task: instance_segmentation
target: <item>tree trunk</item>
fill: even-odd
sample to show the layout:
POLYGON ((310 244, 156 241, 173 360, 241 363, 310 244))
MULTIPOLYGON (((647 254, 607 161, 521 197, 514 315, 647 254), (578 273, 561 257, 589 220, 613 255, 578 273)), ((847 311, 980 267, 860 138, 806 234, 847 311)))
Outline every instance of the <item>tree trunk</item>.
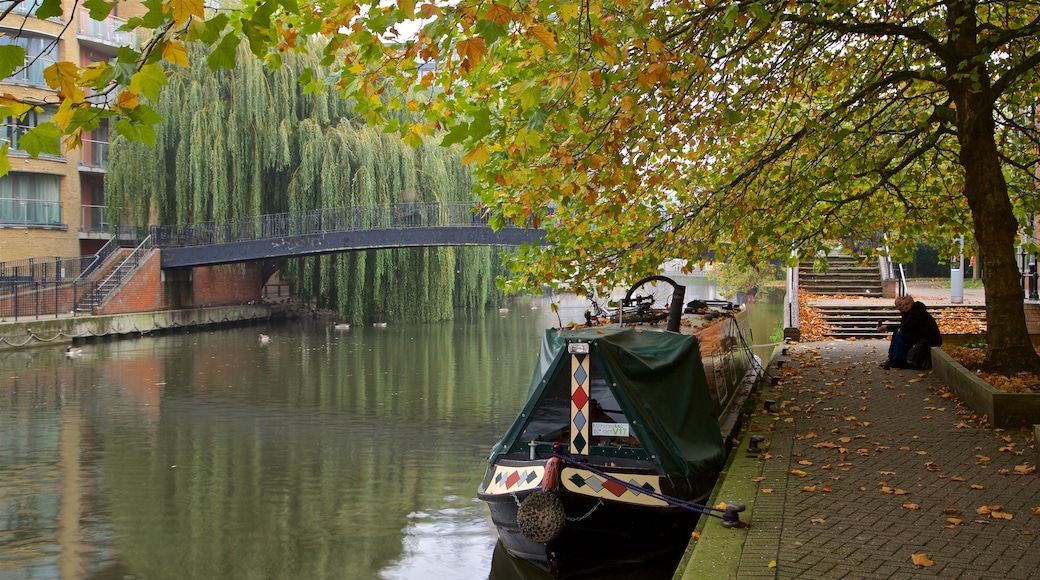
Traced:
POLYGON ((971 209, 985 283, 987 334, 987 351, 982 370, 1007 374, 1025 371, 1040 373, 1040 357, 1033 347, 1026 324, 1023 306, 1024 299, 1019 270, 1015 257, 1015 242, 1019 226, 1014 214, 999 159, 994 135, 993 108, 986 91, 980 92, 964 91, 957 99, 958 119, 958 138, 961 146, 960 159, 965 175, 964 194, 971 209))

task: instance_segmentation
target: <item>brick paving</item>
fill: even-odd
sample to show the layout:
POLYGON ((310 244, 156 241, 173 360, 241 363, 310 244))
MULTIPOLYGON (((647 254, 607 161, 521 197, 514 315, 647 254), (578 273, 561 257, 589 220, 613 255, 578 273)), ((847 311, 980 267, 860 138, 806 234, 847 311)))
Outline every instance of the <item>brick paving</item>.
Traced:
POLYGON ((736 459, 761 463, 748 530, 724 530, 720 533, 745 533, 736 578, 1040 578, 1040 514, 1040 473, 1031 430, 997 430, 978 421, 950 395, 932 372, 881 369, 876 365, 887 357, 887 340, 816 342, 792 345, 780 371, 779 384, 765 387, 748 423, 750 434, 765 436, 762 455, 736 459), (923 553, 934 565, 915 565, 911 558, 923 553), (774 400, 771 413, 761 409, 766 399, 774 400))

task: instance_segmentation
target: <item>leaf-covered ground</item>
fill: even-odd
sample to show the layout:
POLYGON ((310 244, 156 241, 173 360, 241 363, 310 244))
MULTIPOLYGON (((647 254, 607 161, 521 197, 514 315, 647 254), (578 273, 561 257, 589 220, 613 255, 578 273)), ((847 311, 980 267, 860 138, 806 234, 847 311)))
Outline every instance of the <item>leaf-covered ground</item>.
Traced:
MULTIPOLYGON (((956 361, 967 369, 972 370, 983 380, 998 390, 1009 393, 1040 393, 1040 377, 1032 373, 1020 373, 1010 376, 978 371, 985 356, 985 349, 965 346, 944 345, 942 349, 956 361)), ((973 335, 986 333, 985 321, 969 315, 967 309, 945 308, 934 312, 940 331, 945 335, 973 335)), ((799 296, 800 308, 800 324, 801 342, 808 342, 825 340, 824 333, 828 330, 818 310, 810 305, 818 296, 802 291, 799 296)), ((840 297, 848 300, 854 297, 840 297)))

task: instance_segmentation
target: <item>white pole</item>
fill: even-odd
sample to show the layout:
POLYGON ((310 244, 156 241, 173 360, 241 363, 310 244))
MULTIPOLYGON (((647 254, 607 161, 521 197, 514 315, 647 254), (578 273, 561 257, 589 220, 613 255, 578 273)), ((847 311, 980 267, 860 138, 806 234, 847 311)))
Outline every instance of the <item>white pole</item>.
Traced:
POLYGON ((963 303, 963 290, 964 286, 963 269, 964 261, 963 250, 964 239, 962 235, 959 239, 960 250, 959 253, 951 263, 951 290, 950 303, 957 304, 963 303))

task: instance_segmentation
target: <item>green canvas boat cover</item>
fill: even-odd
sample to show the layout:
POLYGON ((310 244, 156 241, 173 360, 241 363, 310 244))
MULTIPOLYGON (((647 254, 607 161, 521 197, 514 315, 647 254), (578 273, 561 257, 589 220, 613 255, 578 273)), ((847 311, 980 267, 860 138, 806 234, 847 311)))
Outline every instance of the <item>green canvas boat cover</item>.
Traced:
POLYGON ((558 374, 571 372, 567 344, 572 341, 589 343, 592 371, 600 373, 602 388, 609 388, 639 442, 666 475, 689 476, 721 467, 725 461, 725 446, 714 410, 696 336, 669 332, 645 331, 620 326, 566 330, 548 329, 544 334, 536 367, 522 411, 487 459, 493 463, 501 454, 527 450, 525 430, 532 421, 546 414, 537 412, 543 404, 560 406, 560 392, 552 392, 558 374))

